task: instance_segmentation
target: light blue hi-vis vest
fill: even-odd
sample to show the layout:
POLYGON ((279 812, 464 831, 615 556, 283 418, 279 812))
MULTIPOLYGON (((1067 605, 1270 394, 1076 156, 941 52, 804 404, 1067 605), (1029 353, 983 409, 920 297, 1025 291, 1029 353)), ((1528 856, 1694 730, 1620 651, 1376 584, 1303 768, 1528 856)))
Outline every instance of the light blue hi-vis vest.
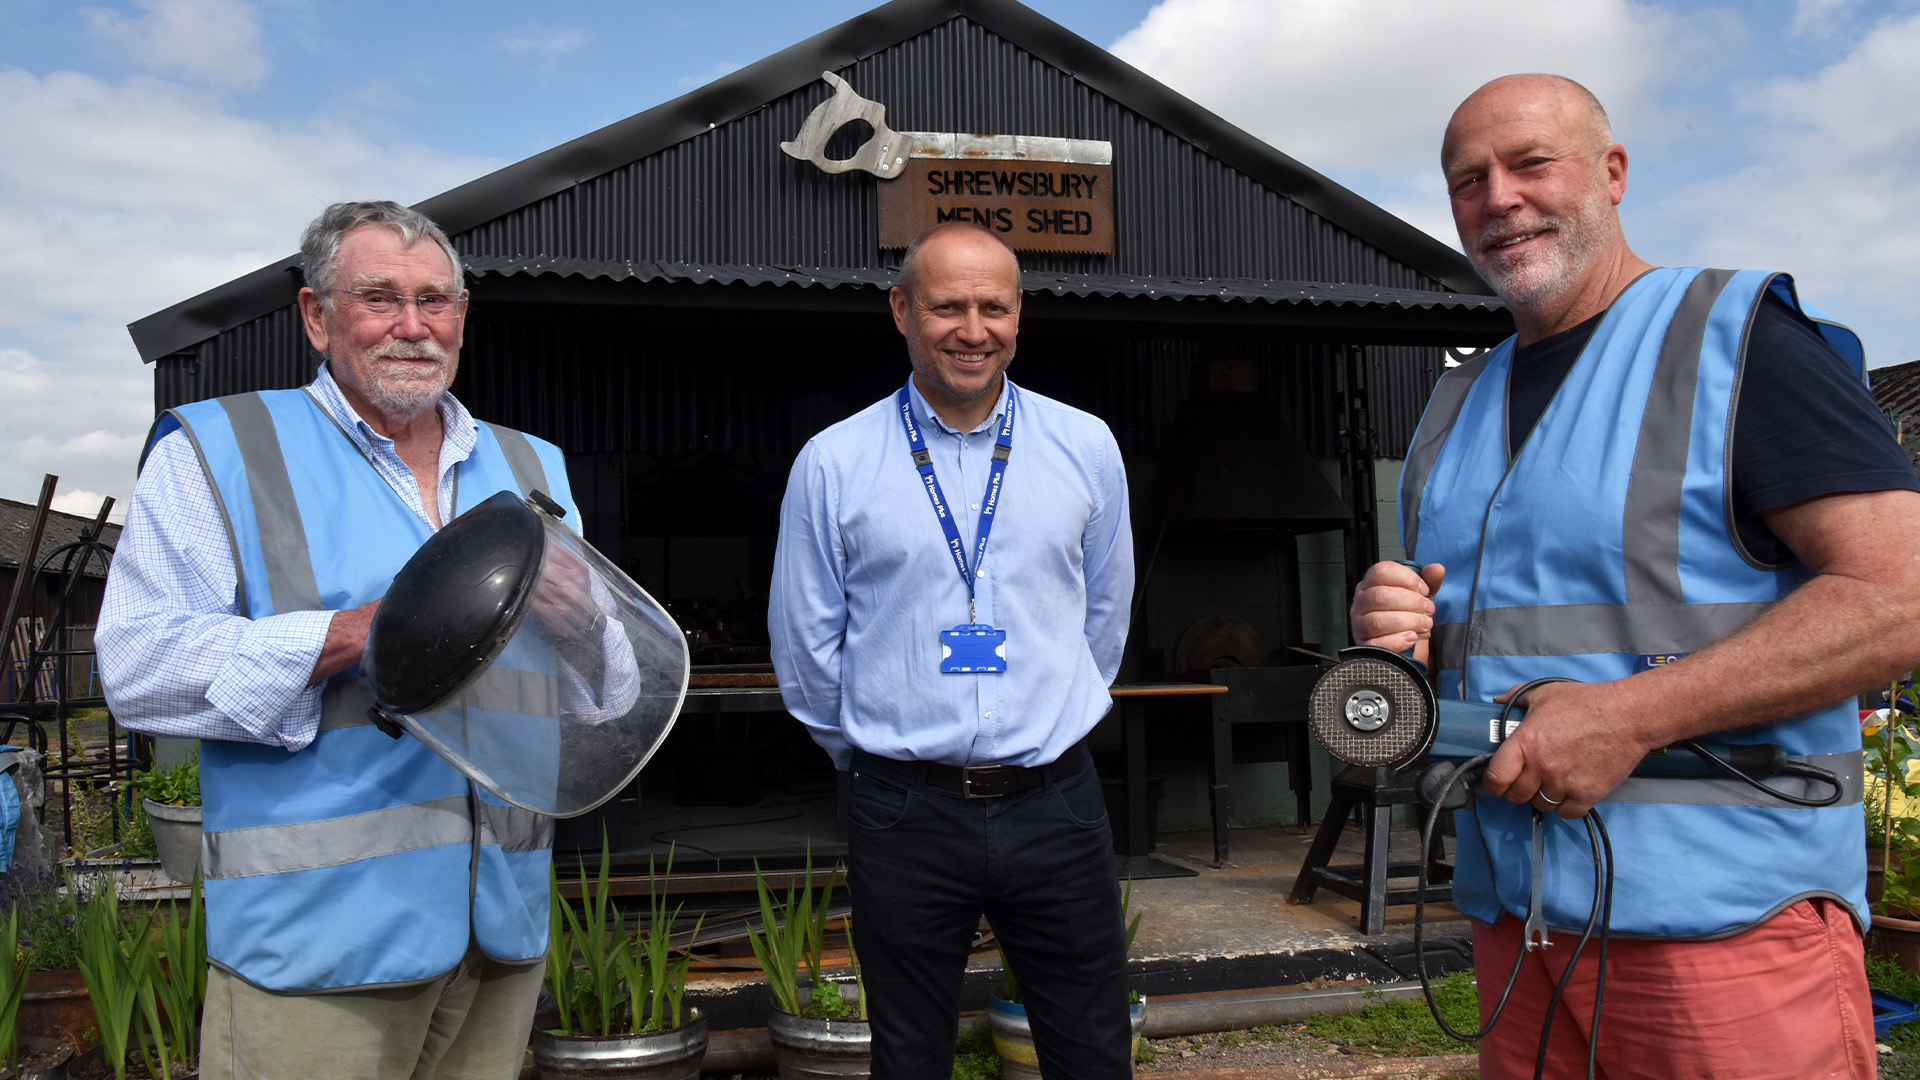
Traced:
MULTIPOLYGON (((453 970, 473 942, 495 960, 535 961, 546 952, 552 819, 504 804, 410 736, 395 740, 370 724, 356 666, 334 677, 324 691, 320 733, 297 753, 266 745, 208 740, 202 745, 203 853, 210 961, 263 988, 284 993, 412 984, 453 970)), ((177 427, 193 441, 227 521, 238 563, 240 604, 252 619, 295 610, 347 610, 384 595, 397 571, 432 533, 306 391, 286 390, 203 401, 169 411, 156 424, 148 446, 177 427)), ((456 470, 455 507, 442 508, 445 519, 501 490, 543 490, 573 513, 561 451, 514 431, 481 423, 477 448, 456 470)), ((521 697, 552 694, 553 669, 512 671, 511 649, 482 678, 502 677, 521 697)))
MULTIPOLYGON (((1800 565, 1762 566, 1743 553, 1731 518, 1727 460, 1731 421, 1752 317, 1767 289, 1798 307, 1789 277, 1761 272, 1686 268, 1648 271, 1617 298, 1516 455, 1508 459, 1507 392, 1513 340, 1445 374, 1430 401, 1406 461, 1399 500, 1404 548, 1420 563, 1445 565, 1430 646, 1439 695, 1484 702, 1518 684, 1551 675, 1589 682, 1614 680, 1701 649, 1746 625, 1808 577, 1800 565)), ((1866 914, 1860 735, 1857 713, 1851 701, 1715 736, 1728 743, 1771 743, 1844 777, 1841 804, 1818 809, 1789 806, 1731 780, 1630 778, 1598 807, 1610 835, 1616 870, 1611 926, 1622 935, 1703 938, 1736 934, 1801 898, 1828 895, 1850 904, 1864 926, 1866 914)), ((1530 907, 1532 810, 1483 795, 1460 821, 1454 899, 1471 917, 1490 924, 1502 909, 1524 918, 1530 907)), ((1584 824, 1548 815, 1544 857, 1547 921, 1555 927, 1585 927, 1594 898, 1594 862, 1584 824)), ((1822 325, 1821 330, 1858 369, 1863 358, 1857 339, 1841 327, 1822 325)), ((1820 799, 1828 787, 1787 778, 1771 782, 1790 794, 1820 799)))

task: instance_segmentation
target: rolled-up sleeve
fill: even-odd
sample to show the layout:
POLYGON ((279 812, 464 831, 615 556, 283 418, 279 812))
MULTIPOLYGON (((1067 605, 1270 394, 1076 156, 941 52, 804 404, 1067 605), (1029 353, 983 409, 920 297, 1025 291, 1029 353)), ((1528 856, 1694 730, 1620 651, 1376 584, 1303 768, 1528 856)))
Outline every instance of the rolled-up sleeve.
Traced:
POLYGON ((847 768, 851 751, 841 730, 842 660, 848 618, 845 575, 847 562, 838 524, 838 494, 830 462, 813 441, 800 452, 791 472, 782 507, 770 595, 769 628, 772 657, 784 703, 840 768, 847 768))
POLYGON ((258 619, 246 618, 238 595, 235 562, 227 525, 189 439, 177 430, 158 441, 143 467, 109 574, 95 640, 105 695, 117 721, 128 728, 162 735, 262 743, 297 750, 312 742, 318 729, 322 689, 307 685, 334 613, 327 611, 300 611, 258 619))

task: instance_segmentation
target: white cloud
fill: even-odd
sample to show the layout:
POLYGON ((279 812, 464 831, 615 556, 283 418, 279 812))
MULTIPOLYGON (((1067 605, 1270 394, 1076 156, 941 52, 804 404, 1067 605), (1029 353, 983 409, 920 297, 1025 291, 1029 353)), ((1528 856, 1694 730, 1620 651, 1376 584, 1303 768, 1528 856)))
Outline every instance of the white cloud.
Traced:
POLYGON ((590 40, 586 31, 569 28, 548 28, 533 23, 516 28, 502 31, 494 39, 497 47, 509 52, 549 59, 561 57, 578 49, 590 40))
POLYGON ((389 197, 410 203, 440 192, 499 165, 415 145, 382 142, 328 121, 278 128, 231 115, 214 96, 145 75, 116 83, 66 71, 37 76, 14 68, 0 74, 0 219, 0 419, 0 496, 31 499, 46 471, 69 485, 126 499, 153 405, 152 370, 139 362, 125 325, 293 252, 300 229, 327 203, 345 198, 389 197))
POLYGON ((1300 0, 1166 0, 1111 47, 1118 56, 1312 167, 1332 175, 1381 177, 1394 187, 1417 178, 1443 213, 1437 165, 1441 134, 1454 106, 1488 79, 1519 70, 1559 72, 1584 83, 1606 102, 1619 123, 1643 115, 1650 90, 1689 47, 1686 24, 1666 12, 1621 0, 1546 5, 1535 0, 1485 0, 1470 6, 1418 0, 1381 0, 1363 4, 1300 0))
POLYGON ((1803 295, 1863 333, 1874 366, 1920 359, 1920 324, 1913 298, 1920 289, 1914 254, 1920 250, 1920 215, 1915 214, 1914 177, 1920 174, 1920 117, 1912 106, 1920 97, 1920 73, 1910 60, 1920 48, 1920 14, 1884 21, 1859 38, 1851 52, 1811 77, 1777 79, 1746 96, 1766 130, 1748 159, 1675 195, 1659 212, 1668 221, 1693 221, 1698 233, 1698 261, 1782 269, 1794 273, 1803 295))
MULTIPOLYGON (((57 492, 50 504, 53 510, 91 519, 97 516, 103 500, 108 497, 100 493, 79 489, 57 492)), ((107 519, 113 523, 124 524, 127 508, 123 500, 116 499, 107 519)))
POLYGON ((148 72, 180 76, 211 85, 246 89, 258 85, 269 70, 258 13, 244 0, 135 0, 145 14, 133 18, 109 9, 91 8, 84 11, 87 27, 97 44, 148 72))

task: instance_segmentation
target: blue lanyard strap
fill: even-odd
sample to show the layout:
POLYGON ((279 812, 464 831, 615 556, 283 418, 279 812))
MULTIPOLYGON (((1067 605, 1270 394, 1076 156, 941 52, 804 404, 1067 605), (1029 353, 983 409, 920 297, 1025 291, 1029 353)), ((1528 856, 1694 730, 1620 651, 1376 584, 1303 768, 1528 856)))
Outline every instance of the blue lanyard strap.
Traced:
POLYGON ((945 533, 950 553, 969 594, 970 622, 974 621, 975 569, 983 563, 1005 471, 1010 455, 1016 407, 1016 392, 1009 380, 1006 384, 1006 404, 991 463, 986 493, 982 503, 978 525, 976 552, 970 569, 961 538, 935 473, 930 453, 913 414, 911 395, 906 385, 897 392, 896 399, 915 463, 935 513, 945 533))

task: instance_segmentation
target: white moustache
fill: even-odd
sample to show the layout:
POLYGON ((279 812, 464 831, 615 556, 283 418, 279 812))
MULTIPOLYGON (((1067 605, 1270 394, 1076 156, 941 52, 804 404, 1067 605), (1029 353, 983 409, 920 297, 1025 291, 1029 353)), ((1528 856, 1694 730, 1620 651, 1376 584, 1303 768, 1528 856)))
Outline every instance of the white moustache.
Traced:
POLYGON ((370 358, 378 360, 429 360, 439 363, 445 362, 448 358, 446 351, 434 341, 428 340, 415 341, 395 340, 370 349, 367 354, 370 358))

